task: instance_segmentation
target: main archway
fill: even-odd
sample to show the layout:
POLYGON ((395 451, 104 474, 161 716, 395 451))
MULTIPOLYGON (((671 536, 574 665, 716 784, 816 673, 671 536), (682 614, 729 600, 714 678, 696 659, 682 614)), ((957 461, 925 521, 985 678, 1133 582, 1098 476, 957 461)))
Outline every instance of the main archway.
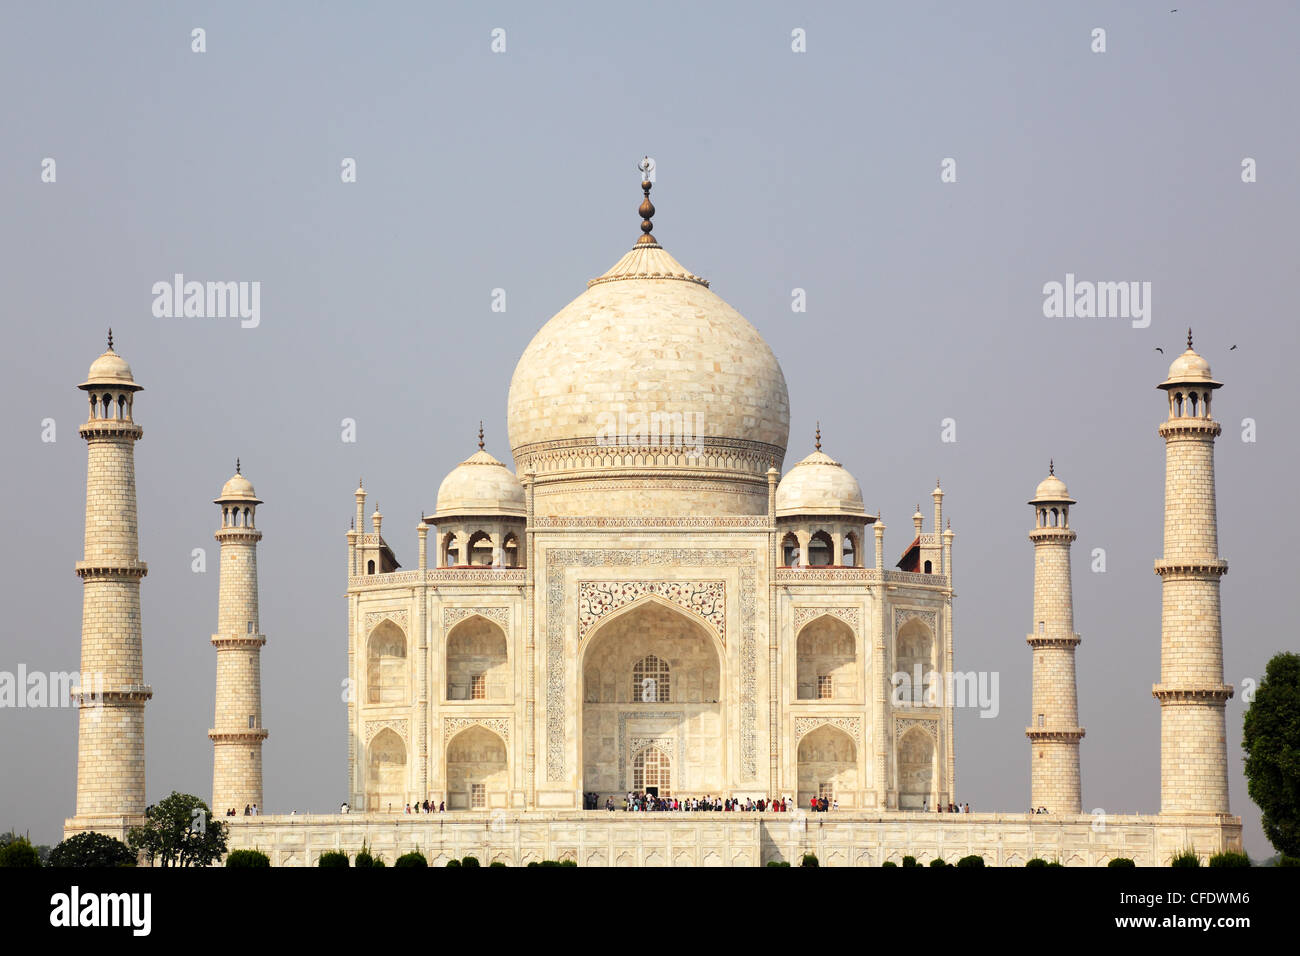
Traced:
POLYGON ((654 767, 671 768, 671 790, 676 797, 726 793, 726 744, 724 659, 719 639, 702 621, 680 608, 651 595, 606 618, 589 636, 581 653, 582 695, 581 732, 583 791, 617 798, 646 784, 646 754, 653 754, 654 767))

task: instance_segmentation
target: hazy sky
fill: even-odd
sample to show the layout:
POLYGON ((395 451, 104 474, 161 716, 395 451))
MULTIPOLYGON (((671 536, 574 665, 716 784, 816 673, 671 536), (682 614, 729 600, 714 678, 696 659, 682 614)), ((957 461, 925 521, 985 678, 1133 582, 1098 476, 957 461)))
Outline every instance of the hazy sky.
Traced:
MULTIPOLYGON (((783 364, 793 409, 788 467, 811 450, 814 421, 886 521, 890 565, 910 539, 912 511, 942 475, 954 539, 956 666, 1000 672, 1000 717, 958 712, 957 796, 979 811, 1028 806, 1032 492, 1052 456, 1076 499, 1075 590, 1084 805, 1116 812, 1158 810, 1160 585, 1151 565, 1161 552, 1165 396, 1156 390, 1190 325, 1223 388, 1216 399, 1220 547, 1231 568, 1223 583, 1225 680, 1258 679, 1269 656, 1298 644, 1290 616, 1296 513, 1274 489, 1295 472, 1295 312, 1300 11, 1289 3, 1161 3, 428 5, 424 4, 6 4, 0 15, 0 280, 9 411, 0 421, 10 546, 4 550, 1 670, 75 671, 79 662, 85 467, 83 379, 110 326, 139 383, 137 467, 145 654, 148 797, 211 792, 218 507, 211 503, 239 457, 265 503, 259 513, 267 809, 332 809, 347 795, 345 710, 338 691, 346 669, 345 541, 358 475, 384 510, 386 540, 413 567, 416 525, 447 471, 473 451, 480 417, 491 453, 509 462, 504 410, 511 371, 533 333, 637 238, 638 157, 657 159, 655 236, 759 328, 783 364), (178 273, 193 279, 261 282, 261 324, 244 329, 237 318, 155 318, 151 286, 178 273), (1121 318, 1044 318, 1042 288, 1072 273, 1082 280, 1151 282, 1150 327, 1121 318), (207 548, 209 573, 191 572, 192 549, 207 548), (356 159, 357 183, 339 181, 343 158, 356 159), (357 442, 340 441, 342 418, 357 420, 357 442), (1106 549, 1107 572, 1090 572, 1092 549, 1106 549), (207 53, 191 52, 192 28, 205 28, 207 53), (793 288, 806 289, 807 312, 791 312, 793 288), (956 183, 939 181, 944 158, 956 160, 956 183), (1257 442, 1241 441, 1243 418, 1256 420, 1257 442), (1255 160, 1258 182, 1242 183, 1243 159, 1255 160), (941 441, 943 419, 955 418, 957 442, 941 441), (44 158, 56 160, 56 183, 41 182, 44 158), (490 311, 495 288, 506 289, 506 312, 490 311), (506 52, 491 52, 493 29, 505 29, 506 52), (791 51, 794 29, 806 30, 806 53, 791 51), (1106 52, 1091 52, 1096 27, 1106 29, 1106 52), (56 420, 56 442, 41 441, 45 418, 56 420)), ((0 823, 54 843, 75 806, 76 715, 66 709, 0 710, 0 823)), ((1241 691, 1227 705, 1232 800, 1253 856, 1270 855, 1240 767, 1241 691)))

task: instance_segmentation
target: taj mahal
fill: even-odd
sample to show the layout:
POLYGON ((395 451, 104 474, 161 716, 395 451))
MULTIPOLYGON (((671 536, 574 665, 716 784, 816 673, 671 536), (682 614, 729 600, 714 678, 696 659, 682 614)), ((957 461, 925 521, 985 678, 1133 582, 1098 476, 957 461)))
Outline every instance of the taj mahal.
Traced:
MULTIPOLYGON (((641 233, 630 249, 539 329, 518 360, 508 392, 509 464, 467 441, 464 460, 441 481, 432 513, 403 515, 397 527, 368 502, 383 485, 382 467, 339 508, 353 520, 337 558, 347 566, 347 812, 229 817, 230 849, 259 848, 277 865, 313 865, 324 850, 369 848, 389 859, 417 848, 434 864, 469 853, 511 865, 565 858, 583 865, 761 865, 815 851, 824 866, 981 854, 990 865, 1022 865, 1033 856, 1096 867, 1119 855, 1156 866, 1190 846, 1203 856, 1241 846, 1241 819, 1229 812, 1221 629, 1215 487, 1213 397, 1220 384, 1189 338, 1152 403, 1166 449, 1164 554, 1154 563, 1163 596, 1160 673, 1153 676, 1151 719, 1161 724, 1161 806, 1155 812, 1098 819, 1085 812, 1071 578, 1074 499, 1053 466, 1026 480, 1025 530, 1035 557, 1033 582, 1023 581, 1026 653, 1032 656, 1032 710, 1016 740, 1028 763, 1026 803, 1047 812, 937 813, 957 799, 954 708, 974 705, 976 661, 961 660, 953 613, 960 549, 937 482, 886 553, 885 522, 820 433, 791 439, 787 383, 777 358, 757 329, 655 239, 650 182, 642 182, 641 233), (786 801, 785 812, 621 812, 627 794, 786 801), (818 799, 836 807, 826 815, 803 812, 818 799), (427 801, 443 813, 407 813, 427 801)), ((88 446, 81 671, 105 677, 94 706, 80 707, 76 807, 65 832, 96 830, 120 837, 144 819, 145 683, 134 463, 136 378, 110 341, 82 384, 90 411, 79 432, 88 446)), ((264 806, 261 666, 288 668, 259 626, 259 497, 239 466, 211 504, 221 556, 215 632, 212 811, 264 806)))

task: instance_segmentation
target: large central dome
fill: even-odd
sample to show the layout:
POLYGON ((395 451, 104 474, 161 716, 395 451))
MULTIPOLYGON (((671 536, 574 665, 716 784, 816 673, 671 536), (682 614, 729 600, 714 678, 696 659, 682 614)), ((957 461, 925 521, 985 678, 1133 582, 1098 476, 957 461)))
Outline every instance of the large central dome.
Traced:
POLYGON ((789 404, 785 379, 775 355, 754 326, 708 288, 708 282, 684 269, 649 233, 648 183, 642 235, 635 247, 541 328, 524 352, 512 377, 508 401, 509 436, 518 473, 535 472, 537 515, 616 515, 761 514, 767 511, 767 469, 782 463, 788 438, 789 404))

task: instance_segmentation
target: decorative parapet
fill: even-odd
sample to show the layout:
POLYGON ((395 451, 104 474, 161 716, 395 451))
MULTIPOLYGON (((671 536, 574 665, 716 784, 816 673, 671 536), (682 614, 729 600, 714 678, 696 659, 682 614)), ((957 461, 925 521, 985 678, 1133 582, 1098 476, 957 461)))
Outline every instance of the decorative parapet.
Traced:
POLYGON ((348 580, 348 590, 354 590, 417 586, 422 584, 431 586, 461 584, 503 585, 522 586, 528 582, 528 570, 523 568, 501 568, 484 567, 480 568, 444 568, 393 572, 381 574, 350 576, 348 580))

